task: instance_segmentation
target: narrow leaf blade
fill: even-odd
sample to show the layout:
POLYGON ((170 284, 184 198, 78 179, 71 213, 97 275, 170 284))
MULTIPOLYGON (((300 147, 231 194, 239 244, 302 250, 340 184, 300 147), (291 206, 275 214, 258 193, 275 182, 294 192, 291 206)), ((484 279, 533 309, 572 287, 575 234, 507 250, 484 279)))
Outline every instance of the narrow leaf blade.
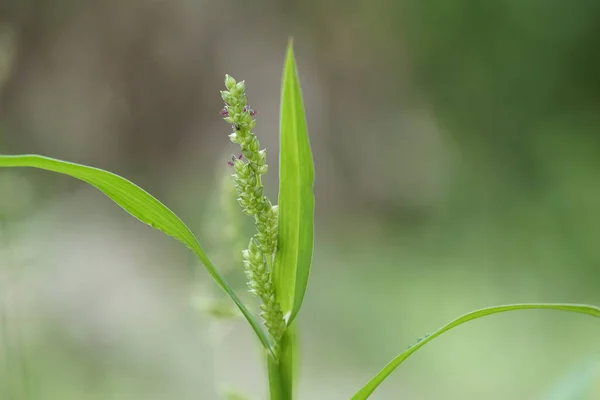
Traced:
POLYGON ((460 317, 441 328, 409 348, 400 354, 389 363, 358 392, 352 398, 352 400, 362 400, 367 399, 384 380, 401 364, 411 355, 430 341, 453 328, 475 319, 494 314, 512 311, 532 309, 543 309, 563 311, 590 315, 595 317, 600 318, 600 308, 595 306, 572 304, 511 304, 486 308, 471 312, 460 317))
POLYGON ((278 247, 273 271, 275 290, 284 314, 289 316, 288 323, 293 321, 301 306, 307 286, 312 258, 314 235, 314 196, 313 192, 314 176, 314 167, 309 140, 302 97, 293 50, 292 41, 289 42, 282 81, 280 124, 279 208, 278 247))
POLYGON ((256 319, 247 309, 232 289, 212 263, 191 231, 178 216, 158 200, 135 184, 113 173, 100 169, 37 155, 20 155, 16 156, 0 155, 0 167, 30 167, 54 172, 70 176, 85 182, 95 187, 130 214, 142 222, 176 239, 192 250, 221 288, 230 296, 251 325, 265 348, 271 350, 270 342, 256 319))

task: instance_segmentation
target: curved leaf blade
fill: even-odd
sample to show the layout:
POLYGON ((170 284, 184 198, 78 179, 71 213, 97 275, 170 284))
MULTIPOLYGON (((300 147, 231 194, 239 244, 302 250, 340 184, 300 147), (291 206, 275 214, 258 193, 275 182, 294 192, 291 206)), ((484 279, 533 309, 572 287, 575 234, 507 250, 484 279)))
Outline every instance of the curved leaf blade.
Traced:
POLYGON ((474 311, 464 315, 444 326, 406 350, 400 354, 389 363, 358 392, 352 398, 352 400, 362 400, 367 399, 384 380, 401 364, 411 355, 430 341, 453 328, 473 320, 490 315, 495 314, 512 311, 532 309, 543 309, 563 311, 590 315, 595 317, 600 318, 600 308, 595 306, 574 304, 553 304, 534 303, 530 304, 519 304, 505 305, 486 308, 474 311))
POLYGON ((271 350, 270 342, 257 320, 246 308, 230 286, 212 263, 192 232, 178 216, 158 200, 135 184, 113 173, 100 169, 37 155, 0 155, 0 167, 30 167, 54 172, 70 176, 90 184, 102 192, 114 202, 140 221, 178 240, 191 250, 205 266, 209 273, 221 288, 229 295, 246 318, 258 336, 265 348, 271 350))
POLYGON ((309 276, 314 242, 314 196, 313 192, 314 176, 314 167, 308 135, 302 96, 291 39, 288 46, 282 82, 280 121, 280 150, 279 193, 278 246, 273 271, 275 291, 283 311, 288 317, 288 324, 292 323, 302 304, 309 276))

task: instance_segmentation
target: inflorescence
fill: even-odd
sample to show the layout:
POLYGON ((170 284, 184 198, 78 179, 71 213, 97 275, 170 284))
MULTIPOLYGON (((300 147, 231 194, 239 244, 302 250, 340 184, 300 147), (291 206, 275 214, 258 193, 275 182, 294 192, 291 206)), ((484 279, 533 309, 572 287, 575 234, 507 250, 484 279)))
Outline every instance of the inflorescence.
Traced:
POLYGON ((272 269, 277 243, 278 206, 272 204, 268 198, 264 196, 261 176, 267 173, 268 169, 266 162, 266 150, 260 148, 259 142, 252 130, 255 126, 256 111, 250 108, 247 103, 244 81, 238 82, 227 74, 225 80, 226 91, 220 91, 226 107, 220 113, 226 122, 232 124, 233 132, 228 136, 232 142, 240 145, 242 154, 235 156, 227 163, 234 168, 233 178, 238 197, 238 201, 244 213, 254 217, 257 233, 250 239, 249 248, 243 251, 244 266, 250 292, 260 298, 261 316, 277 347, 285 328, 285 321, 279 304, 275 295, 272 279, 272 269))

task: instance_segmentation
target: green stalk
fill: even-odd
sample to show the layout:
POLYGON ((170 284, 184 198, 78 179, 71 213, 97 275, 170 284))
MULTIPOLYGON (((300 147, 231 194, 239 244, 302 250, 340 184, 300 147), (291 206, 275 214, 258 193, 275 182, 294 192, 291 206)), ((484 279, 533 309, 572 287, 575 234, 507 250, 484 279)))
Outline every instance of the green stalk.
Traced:
POLYGON ((297 335, 294 322, 290 327, 287 328, 281 340, 279 348, 279 362, 269 355, 267 357, 268 374, 270 393, 270 400, 294 400, 297 365, 297 335))
MULTIPOLYGON (((271 354, 267 354, 267 363, 269 383, 270 400, 293 400, 294 367, 293 362, 293 353, 290 352, 290 349, 295 348, 295 335, 292 334, 296 329, 292 326, 286 328, 278 344, 276 344, 276 358, 271 354)), ((266 261, 268 270, 272 270, 273 263, 271 258, 267 257, 266 261)))
POLYGON ((271 356, 267 354, 267 363, 269 384, 269 388, 270 400, 292 400, 291 393, 286 396, 285 390, 279 363, 271 356))

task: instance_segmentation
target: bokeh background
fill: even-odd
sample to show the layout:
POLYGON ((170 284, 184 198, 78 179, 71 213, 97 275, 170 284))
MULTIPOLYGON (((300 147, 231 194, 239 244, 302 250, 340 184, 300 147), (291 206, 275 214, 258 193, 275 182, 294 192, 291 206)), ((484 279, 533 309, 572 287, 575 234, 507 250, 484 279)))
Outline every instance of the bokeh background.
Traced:
MULTIPOLYGON (((219 117, 224 73, 246 80, 251 105, 259 111, 257 132, 272 168, 266 183, 270 196, 276 197, 279 87, 286 41, 293 34, 317 172, 316 246, 313 269, 301 320, 301 399, 347 399, 392 358, 425 333, 472 309, 510 302, 600 302, 600 2, 593 0, 420 1, 416 0, 256 0, 171 0, 0 0, 0 152, 5 153, 39 153, 112 170, 143 186, 182 216, 241 293, 245 293, 239 255, 252 229, 232 204, 226 161, 237 149, 227 141, 230 128, 219 117)), ((228 389, 266 399, 266 382, 257 341, 243 319, 214 319, 206 310, 230 306, 185 248, 134 220, 93 189, 71 179, 34 170, 0 171, 0 400, 217 399, 228 389)), ((600 326, 593 318, 548 312, 527 311, 491 317, 460 327, 428 345, 398 369, 375 394, 373 399, 600 399, 600 326)))

